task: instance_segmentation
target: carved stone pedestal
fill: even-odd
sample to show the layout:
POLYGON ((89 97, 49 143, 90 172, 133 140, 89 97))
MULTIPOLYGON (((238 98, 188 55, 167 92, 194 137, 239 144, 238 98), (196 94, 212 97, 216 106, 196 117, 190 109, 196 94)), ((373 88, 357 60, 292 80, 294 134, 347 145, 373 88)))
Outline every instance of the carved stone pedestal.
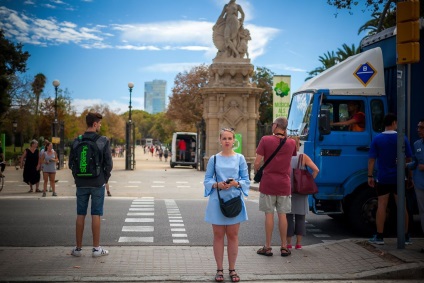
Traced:
POLYGON ((206 165, 210 156, 221 151, 219 140, 219 135, 221 128, 234 128, 236 133, 242 134, 242 153, 248 162, 253 162, 255 158, 256 142, 256 125, 259 118, 259 100, 263 89, 257 87, 251 83, 251 79, 254 69, 249 59, 224 58, 226 59, 214 59, 213 63, 210 67, 210 76, 208 85, 200 90, 204 101, 204 111, 203 115, 206 125, 206 136, 205 163, 206 165))

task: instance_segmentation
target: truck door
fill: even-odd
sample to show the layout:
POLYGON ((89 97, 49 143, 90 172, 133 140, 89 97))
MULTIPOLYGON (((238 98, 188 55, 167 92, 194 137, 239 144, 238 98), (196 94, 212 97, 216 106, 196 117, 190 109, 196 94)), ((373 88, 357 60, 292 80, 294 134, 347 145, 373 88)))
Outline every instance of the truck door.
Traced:
POLYGON ((320 171, 320 181, 326 189, 326 199, 329 193, 333 195, 335 199, 340 199, 351 192, 345 192, 341 185, 349 178, 362 172, 367 169, 368 155, 369 146, 373 136, 372 124, 370 116, 370 108, 366 97, 361 97, 355 96, 355 99, 346 96, 336 98, 328 97, 321 103, 321 109, 325 109, 329 110, 331 123, 337 124, 331 127, 331 133, 327 135, 317 137, 316 143, 317 147, 315 159, 319 165, 320 171), (352 125, 340 125, 347 123, 352 119, 359 119, 362 127, 352 127, 352 125), (353 111, 352 102, 356 105, 357 109, 354 115, 353 111))

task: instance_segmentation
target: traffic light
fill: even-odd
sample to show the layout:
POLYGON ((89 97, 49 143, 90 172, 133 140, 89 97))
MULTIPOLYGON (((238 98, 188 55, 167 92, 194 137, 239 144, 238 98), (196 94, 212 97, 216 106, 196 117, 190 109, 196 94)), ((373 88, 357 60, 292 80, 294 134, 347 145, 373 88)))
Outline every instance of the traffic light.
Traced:
POLYGON ((408 1, 398 2, 397 5, 397 14, 396 18, 397 28, 397 64, 409 64, 419 62, 420 58, 420 46, 419 42, 420 32, 420 27, 419 14, 420 10, 419 6, 420 4, 419 0, 406 0, 408 1))

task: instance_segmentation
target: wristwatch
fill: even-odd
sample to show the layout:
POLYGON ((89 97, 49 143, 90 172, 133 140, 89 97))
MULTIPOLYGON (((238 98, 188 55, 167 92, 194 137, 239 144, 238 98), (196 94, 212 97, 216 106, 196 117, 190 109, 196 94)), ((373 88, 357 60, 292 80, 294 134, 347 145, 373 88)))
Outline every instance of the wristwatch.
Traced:
POLYGON ((238 183, 237 188, 241 188, 241 186, 239 182, 236 183, 238 183))

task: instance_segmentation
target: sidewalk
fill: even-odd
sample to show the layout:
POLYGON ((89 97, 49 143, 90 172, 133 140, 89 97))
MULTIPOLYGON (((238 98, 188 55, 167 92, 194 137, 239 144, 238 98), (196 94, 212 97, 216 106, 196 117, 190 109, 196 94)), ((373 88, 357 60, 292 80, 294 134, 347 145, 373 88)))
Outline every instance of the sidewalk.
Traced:
MULTIPOLYGON (((0 282, 165 282, 200 282, 213 282, 216 268, 212 246, 109 246, 110 256, 92 259, 90 247, 83 249, 83 256, 79 258, 70 256, 71 247, 56 246, 58 247, 0 247, 0 282)), ((301 250, 292 250, 292 255, 288 257, 280 257, 278 245, 273 247, 274 257, 257 256, 256 251, 260 246, 240 246, 236 267, 242 281, 271 281, 292 280, 307 281, 376 279, 409 279, 420 283, 424 277, 424 253, 419 252, 424 246, 424 238, 412 238, 413 244, 397 250, 396 238, 385 238, 385 246, 370 245, 364 240, 350 239, 306 246, 301 250)), ((156 166, 165 168, 170 165, 149 160, 142 156, 137 162, 136 171, 141 170, 148 162, 150 168, 156 166)), ((114 169, 121 174, 131 173, 124 170, 124 159, 114 159, 114 169)), ((224 266, 224 274, 225 282, 230 282, 228 275, 228 264, 225 255, 224 266)), ((63 176, 70 173, 68 168, 60 171, 63 176)), ((10 196, 14 195, 11 191, 10 196)))

